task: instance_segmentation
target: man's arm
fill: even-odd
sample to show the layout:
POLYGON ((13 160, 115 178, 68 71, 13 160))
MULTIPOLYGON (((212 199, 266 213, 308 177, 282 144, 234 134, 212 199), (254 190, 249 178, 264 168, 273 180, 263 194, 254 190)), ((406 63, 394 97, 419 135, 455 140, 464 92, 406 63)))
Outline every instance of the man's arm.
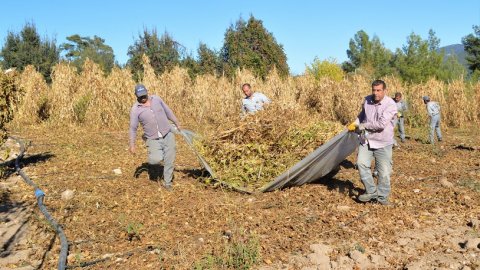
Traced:
POLYGON ((129 135, 129 141, 130 151, 133 152, 135 151, 135 144, 137 128, 139 123, 138 119, 138 115, 136 114, 135 109, 133 106, 130 112, 130 116, 129 135))
POLYGON ((164 101, 160 98, 160 103, 164 110, 168 119, 172 121, 179 130, 180 128, 180 124, 177 118, 173 112, 164 101))
POLYGON ((387 124, 391 122, 394 117, 397 113, 397 107, 395 103, 393 103, 387 107, 380 116, 377 120, 374 120, 370 122, 364 123, 363 124, 365 128, 365 129, 375 131, 380 131, 384 129, 387 125, 387 124))

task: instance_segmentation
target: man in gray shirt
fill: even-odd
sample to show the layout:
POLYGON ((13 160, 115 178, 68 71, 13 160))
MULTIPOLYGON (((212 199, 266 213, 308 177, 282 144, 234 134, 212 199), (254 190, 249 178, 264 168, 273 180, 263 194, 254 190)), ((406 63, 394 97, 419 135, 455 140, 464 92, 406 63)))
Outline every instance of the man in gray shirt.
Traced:
POLYGON ((405 134, 404 117, 404 113, 408 110, 407 105, 405 100, 403 100, 402 95, 399 91, 395 95, 394 99, 396 103, 397 109, 397 117, 395 121, 395 126, 398 126, 398 129, 401 140, 401 142, 405 142, 405 134))
POLYGON ((171 126, 168 120, 171 120, 180 131, 180 125, 178 120, 170 108, 164 102, 161 98, 155 95, 149 95, 145 86, 138 83, 135 87, 135 94, 137 98, 137 102, 132 107, 130 113, 130 128, 129 132, 130 144, 129 151, 135 154, 135 144, 137 128, 139 123, 141 124, 144 132, 142 137, 147 145, 149 169, 151 175, 159 175, 156 171, 160 169, 159 165, 160 161, 164 160, 164 168, 163 172, 164 180, 163 185, 169 192, 172 188, 172 183, 174 167, 174 162, 176 154, 176 146, 174 134, 171 130, 171 126))
POLYGON ((428 115, 429 115, 430 121, 429 143, 432 144, 434 143, 434 131, 436 131, 436 134, 439 142, 442 141, 442 136, 440 128, 440 119, 441 121, 440 112, 440 106, 437 102, 429 100, 431 98, 427 96, 423 96, 422 98, 426 106, 428 115))

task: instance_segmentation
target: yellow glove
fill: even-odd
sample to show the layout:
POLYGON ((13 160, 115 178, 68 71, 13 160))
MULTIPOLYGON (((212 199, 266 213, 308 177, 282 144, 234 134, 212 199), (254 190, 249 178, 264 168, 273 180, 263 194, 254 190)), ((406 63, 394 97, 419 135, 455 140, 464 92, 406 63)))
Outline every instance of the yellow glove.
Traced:
POLYGON ((347 126, 347 128, 350 132, 354 132, 355 131, 357 126, 355 122, 353 122, 347 126))
POLYGON ((401 112, 397 112, 397 116, 398 118, 402 117, 402 113, 401 112))

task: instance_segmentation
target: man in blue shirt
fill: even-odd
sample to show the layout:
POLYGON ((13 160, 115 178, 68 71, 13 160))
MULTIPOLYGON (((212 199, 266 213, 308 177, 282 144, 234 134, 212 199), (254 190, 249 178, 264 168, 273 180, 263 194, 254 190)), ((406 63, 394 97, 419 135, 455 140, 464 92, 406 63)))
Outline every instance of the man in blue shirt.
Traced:
POLYGON ((270 103, 271 101, 263 94, 258 92, 254 92, 251 88, 251 84, 246 83, 242 85, 242 90, 245 95, 245 97, 242 101, 242 110, 243 114, 252 113, 254 113, 260 110, 262 110, 264 105, 270 103))
POLYGON ((164 102, 161 98, 155 95, 148 95, 147 90, 143 84, 137 84, 135 88, 135 94, 137 98, 137 102, 132 106, 130 114, 130 127, 129 131, 130 145, 129 151, 135 154, 135 143, 138 124, 140 123, 143 129, 144 133, 142 137, 146 144, 148 152, 148 159, 150 175, 157 175, 160 161, 164 160, 164 168, 163 172, 164 180, 163 186, 170 191, 172 188, 172 183, 176 150, 175 136, 171 130, 171 126, 169 120, 175 124, 178 130, 180 130, 180 123, 170 108, 164 102))

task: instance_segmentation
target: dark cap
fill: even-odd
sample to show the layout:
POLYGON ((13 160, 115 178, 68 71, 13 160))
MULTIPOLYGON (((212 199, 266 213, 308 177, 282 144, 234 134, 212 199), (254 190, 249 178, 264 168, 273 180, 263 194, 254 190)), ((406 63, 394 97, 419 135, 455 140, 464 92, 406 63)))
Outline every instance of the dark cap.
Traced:
POLYGON ((423 101, 430 101, 430 100, 429 96, 424 96, 422 97, 423 101))
POLYGON ((135 87, 135 94, 138 98, 139 97, 147 95, 147 91, 146 87, 142 84, 137 84, 135 87))

